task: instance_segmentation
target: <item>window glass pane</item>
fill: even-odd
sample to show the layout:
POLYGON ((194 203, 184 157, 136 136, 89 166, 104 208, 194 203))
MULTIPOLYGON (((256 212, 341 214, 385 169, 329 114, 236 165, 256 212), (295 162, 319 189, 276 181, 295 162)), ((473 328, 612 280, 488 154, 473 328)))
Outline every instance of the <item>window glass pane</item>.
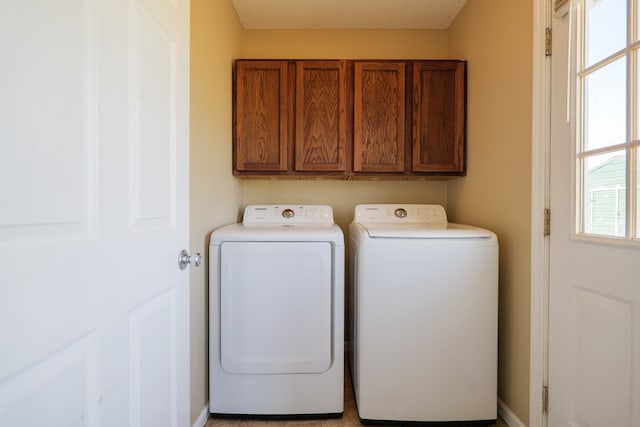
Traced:
MULTIPOLYGON (((636 87, 635 92, 636 90, 636 98, 635 103, 636 115, 635 120, 636 120, 634 128, 635 130, 635 135, 633 135, 632 139, 639 139, 640 131, 640 126, 637 125, 640 123, 640 109, 638 103, 637 95, 640 89, 637 85, 640 80, 640 67, 636 66, 636 73, 635 77, 636 87)), ((634 56, 637 65, 640 58, 640 51, 636 50, 632 53, 634 56)))
POLYGON ((586 157, 583 161, 583 220, 583 231, 588 234, 625 237, 626 202, 625 196, 626 174, 626 156, 624 151, 586 157))
POLYGON ((627 13, 627 7, 626 0, 585 0, 585 65, 589 66, 601 60, 622 49, 626 46, 627 13))
MULTIPOLYGON (((637 4, 637 1, 636 3, 636 8, 635 6, 636 13, 635 17, 636 27, 637 29, 639 22, 640 24, 640 9, 637 4)), ((639 38, 640 40, 640 31, 639 33, 636 29, 635 40, 637 41, 639 38)))
POLYGON ((626 142, 626 58, 622 58, 585 77, 584 82, 584 150, 590 150, 626 142))
POLYGON ((635 237, 640 239, 640 149, 636 151, 637 154, 636 159, 636 166, 637 164, 636 171, 636 226, 635 237))

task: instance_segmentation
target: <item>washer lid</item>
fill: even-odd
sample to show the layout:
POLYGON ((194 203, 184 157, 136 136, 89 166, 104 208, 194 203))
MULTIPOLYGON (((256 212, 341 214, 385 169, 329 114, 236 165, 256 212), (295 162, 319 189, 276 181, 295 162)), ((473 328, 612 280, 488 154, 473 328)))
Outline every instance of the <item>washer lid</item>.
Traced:
POLYGON ((434 224, 447 225, 447 219, 446 213, 443 207, 439 205, 417 204, 376 204, 372 205, 358 205, 355 209, 355 216, 354 221, 358 223, 365 224, 434 224))
POLYGON ((379 224, 370 223, 361 225, 367 232, 368 236, 372 238, 393 238, 416 239, 423 239, 428 238, 432 239, 479 238, 488 238, 492 237, 493 233, 487 230, 471 226, 453 223, 439 224, 379 224))
POLYGON ((446 213, 443 207, 439 205, 419 204, 378 204, 374 205, 356 205, 354 222, 359 224, 366 230, 369 237, 392 238, 440 238, 444 239, 459 238, 489 238, 494 234, 487 230, 467 225, 448 223, 446 213))

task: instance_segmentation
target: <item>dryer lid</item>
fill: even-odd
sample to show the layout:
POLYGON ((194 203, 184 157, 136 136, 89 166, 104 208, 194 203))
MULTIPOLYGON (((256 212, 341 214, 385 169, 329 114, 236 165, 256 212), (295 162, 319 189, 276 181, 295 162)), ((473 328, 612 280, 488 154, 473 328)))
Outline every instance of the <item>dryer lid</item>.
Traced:
POLYGON ((344 246, 344 236, 339 226, 334 223, 332 208, 324 205, 250 205, 245 208, 243 222, 227 225, 214 230, 211 235, 210 245, 214 246, 229 241, 247 242, 268 241, 278 242, 283 241, 318 241, 331 242, 335 245, 344 246))
POLYGON ((249 226, 256 226, 293 225, 330 225, 334 224, 332 207, 324 205, 250 205, 245 208, 242 225, 249 226))

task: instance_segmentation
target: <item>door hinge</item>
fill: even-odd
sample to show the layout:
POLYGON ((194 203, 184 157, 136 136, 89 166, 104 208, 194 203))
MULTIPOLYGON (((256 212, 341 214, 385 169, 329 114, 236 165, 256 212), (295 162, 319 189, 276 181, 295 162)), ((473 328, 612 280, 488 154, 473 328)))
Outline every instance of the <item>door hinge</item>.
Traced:
POLYGON ((543 386, 542 389, 542 410, 544 414, 548 413, 549 399, 549 393, 548 386, 543 386))
POLYGON ((550 27, 545 29, 545 56, 551 56, 552 52, 552 30, 550 27))
POLYGON ((547 208, 544 211, 544 236, 549 236, 550 234, 550 228, 551 222, 550 215, 550 210, 551 209, 547 208))

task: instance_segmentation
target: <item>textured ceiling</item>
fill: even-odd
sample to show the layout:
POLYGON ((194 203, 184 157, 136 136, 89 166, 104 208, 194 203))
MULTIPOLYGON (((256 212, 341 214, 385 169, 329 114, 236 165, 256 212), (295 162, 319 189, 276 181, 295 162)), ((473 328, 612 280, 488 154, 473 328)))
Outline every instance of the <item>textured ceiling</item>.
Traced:
POLYGON ((446 29, 464 5, 467 0, 231 0, 237 12, 242 25, 246 29, 446 29))

